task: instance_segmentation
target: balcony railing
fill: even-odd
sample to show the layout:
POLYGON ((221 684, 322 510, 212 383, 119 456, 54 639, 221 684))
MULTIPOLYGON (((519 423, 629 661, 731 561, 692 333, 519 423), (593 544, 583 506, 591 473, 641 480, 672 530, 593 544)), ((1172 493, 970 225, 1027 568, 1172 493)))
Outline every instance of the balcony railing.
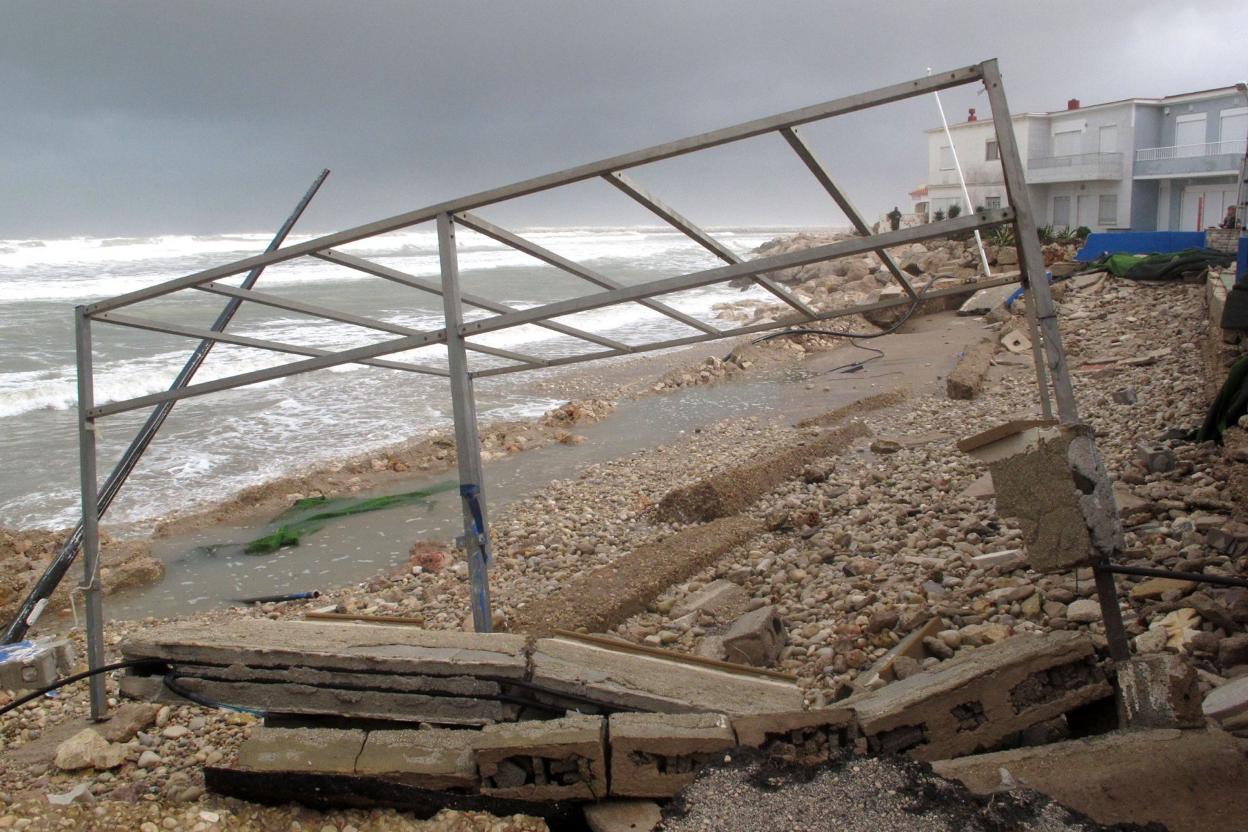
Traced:
POLYGON ((1032 158, 1028 160, 1028 168, 1033 170, 1042 169, 1085 166, 1114 167, 1121 165, 1122 155, 1117 152, 1109 153, 1101 152, 1032 158))
POLYGON ((1151 148, 1137 150, 1135 158, 1136 162, 1147 161, 1156 161, 1183 158, 1192 158, 1225 155, 1244 155, 1248 146, 1248 140, 1243 139, 1214 142, 1151 148))

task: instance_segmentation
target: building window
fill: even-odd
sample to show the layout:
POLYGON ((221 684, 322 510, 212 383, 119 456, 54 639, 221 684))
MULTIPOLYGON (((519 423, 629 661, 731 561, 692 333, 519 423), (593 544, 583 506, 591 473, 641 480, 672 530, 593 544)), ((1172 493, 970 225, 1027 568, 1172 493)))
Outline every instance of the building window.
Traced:
POLYGON ((939 152, 939 160, 940 170, 950 170, 955 168, 952 148, 949 146, 941 146, 939 152))
POLYGON ((985 198, 984 207, 988 209, 999 209, 1001 206, 1001 196, 991 196, 985 198))
POLYGON ((986 141, 986 147, 985 160, 987 161, 1000 160, 1000 152, 998 143, 995 141, 986 141))
POLYGON ((1052 211, 1053 225, 1058 227, 1067 228, 1070 226, 1071 199, 1070 196, 1054 196, 1052 204, 1052 211))
POLYGON ((1117 223, 1117 195, 1099 195, 1098 224, 1102 226, 1115 226, 1117 223))

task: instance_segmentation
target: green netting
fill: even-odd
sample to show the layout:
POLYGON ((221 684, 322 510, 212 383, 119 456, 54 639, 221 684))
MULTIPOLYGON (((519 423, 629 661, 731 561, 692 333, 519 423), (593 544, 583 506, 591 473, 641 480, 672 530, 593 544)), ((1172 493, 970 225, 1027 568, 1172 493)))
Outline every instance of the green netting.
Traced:
POLYGON ((299 545, 301 538, 321 530, 327 521, 337 518, 399 506, 427 503, 430 496, 456 488, 454 482, 446 482, 421 490, 371 498, 309 498, 296 501, 292 507, 273 520, 280 524, 274 532, 247 543, 244 550, 246 554, 268 554, 281 548, 299 545))

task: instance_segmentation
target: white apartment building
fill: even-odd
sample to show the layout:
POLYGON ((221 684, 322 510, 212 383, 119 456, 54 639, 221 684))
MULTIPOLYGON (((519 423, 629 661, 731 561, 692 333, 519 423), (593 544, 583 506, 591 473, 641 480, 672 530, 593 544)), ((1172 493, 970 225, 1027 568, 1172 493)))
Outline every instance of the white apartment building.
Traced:
MULTIPOLYGON (((1086 226, 1094 230, 1199 230, 1218 223, 1227 205, 1234 204, 1239 160, 1243 157, 1248 136, 1248 107, 1244 91, 1231 87, 1154 99, 1128 99, 1083 107, 1073 98, 1065 110, 1043 113, 1025 113, 1013 116, 1014 131, 1025 167, 1029 196, 1039 224, 1062 228, 1086 226)), ((943 128, 927 129, 929 210, 932 215, 957 203, 962 211, 1007 204, 992 120, 976 120, 972 110, 966 122, 950 125, 951 144, 943 128), (966 178, 971 204, 964 199, 953 160, 954 147, 966 178)))

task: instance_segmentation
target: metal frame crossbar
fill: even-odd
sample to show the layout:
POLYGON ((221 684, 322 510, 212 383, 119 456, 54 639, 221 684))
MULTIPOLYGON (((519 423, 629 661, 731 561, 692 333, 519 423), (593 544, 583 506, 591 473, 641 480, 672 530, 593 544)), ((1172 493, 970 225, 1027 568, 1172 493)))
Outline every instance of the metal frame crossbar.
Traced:
MULTIPOLYGON (((84 587, 87 598, 88 655, 92 668, 104 662, 99 577, 98 522, 102 507, 96 491, 96 420, 143 407, 168 408, 181 399, 350 363, 449 377, 452 403, 474 627, 480 632, 492 629, 488 571, 491 550, 474 391, 476 379, 693 344, 919 302, 920 298, 887 248, 1008 223, 1014 226, 1029 311, 1034 309, 1044 363, 1062 422, 1078 421, 1019 156, 997 64, 991 60, 644 149, 440 203, 287 246, 77 308, 75 315, 78 355, 84 587), (864 219, 796 131, 799 126, 980 81, 987 90, 1011 207, 968 213, 957 218, 872 235, 864 219), (634 183, 625 172, 645 165, 773 133, 786 142, 862 236, 812 248, 745 261, 703 229, 634 183), (474 215, 477 209, 595 178, 606 181, 724 262, 722 266, 628 286, 474 215), (196 384, 187 382, 160 393, 97 405, 92 388, 92 324, 99 322, 303 356, 301 360, 196 384), (223 278, 308 256, 442 297, 444 327, 423 331, 242 287, 220 283, 223 278), (249 302, 401 336, 353 348, 330 351, 199 329, 120 313, 124 308, 188 289, 224 295, 234 303, 249 302), (472 230, 597 287, 598 291, 523 310, 461 291, 455 234, 457 225, 472 230), (874 252, 906 295, 894 300, 837 309, 816 309, 772 277, 777 271, 867 252, 874 252), (755 282, 793 309, 790 314, 760 324, 721 329, 664 303, 663 295, 739 279, 755 282), (426 280, 337 250, 344 245, 428 222, 436 222, 441 281, 426 280), (692 335, 631 345, 560 321, 561 317, 623 303, 636 303, 690 328, 692 335), (536 325, 603 349, 546 359, 480 344, 473 337, 522 325, 536 325), (446 345, 448 369, 389 360, 383 357, 437 344, 446 345), (482 353, 511 363, 473 368, 468 353, 482 353), (465 322, 465 304, 492 314, 465 322)), ((106 709, 102 685, 92 685, 92 715, 100 719, 106 709)), ((1048 413, 1049 384, 1040 383, 1042 405, 1048 413)), ((1015 278, 998 278, 979 285, 1004 285, 1015 278)), ((926 292, 930 298, 961 289, 926 292)))

